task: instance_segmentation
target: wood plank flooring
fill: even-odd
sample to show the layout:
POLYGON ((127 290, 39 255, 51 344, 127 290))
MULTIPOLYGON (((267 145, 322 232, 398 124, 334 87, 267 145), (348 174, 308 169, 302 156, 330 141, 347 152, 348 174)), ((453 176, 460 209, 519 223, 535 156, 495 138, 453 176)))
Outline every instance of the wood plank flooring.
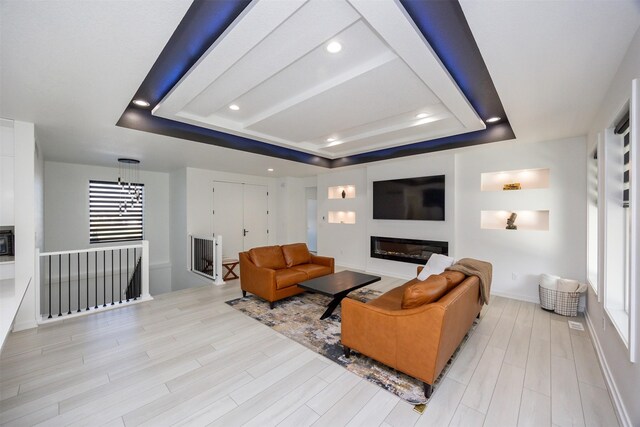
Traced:
MULTIPOLYGON (((423 415, 416 413, 411 405, 226 305, 224 301, 241 296, 237 279, 223 286, 196 288, 160 295, 152 301, 10 334, 0 357, 0 424, 11 426, 43 425, 48 426, 70 425, 155 426, 171 425, 268 426, 546 426, 612 426, 619 425, 588 332, 569 330, 566 318, 543 311, 533 304, 494 296, 482 313, 480 323, 439 387, 423 415)), ((369 287, 383 291, 402 284, 403 280, 386 277, 369 287)))

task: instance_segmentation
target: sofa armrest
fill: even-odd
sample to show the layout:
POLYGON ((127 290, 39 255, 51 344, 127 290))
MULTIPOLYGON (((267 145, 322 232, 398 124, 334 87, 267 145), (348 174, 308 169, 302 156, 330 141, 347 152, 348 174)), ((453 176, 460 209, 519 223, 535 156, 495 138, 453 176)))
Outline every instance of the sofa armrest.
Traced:
POLYGON ((334 273, 335 269, 334 262, 335 264, 334 258, 330 257, 319 256, 311 254, 311 263, 325 266, 330 267, 332 273, 334 273))
POLYGON ((273 302, 275 298, 275 270, 256 266, 250 259, 248 254, 244 252, 239 253, 240 269, 240 277, 241 289, 252 293, 273 302))

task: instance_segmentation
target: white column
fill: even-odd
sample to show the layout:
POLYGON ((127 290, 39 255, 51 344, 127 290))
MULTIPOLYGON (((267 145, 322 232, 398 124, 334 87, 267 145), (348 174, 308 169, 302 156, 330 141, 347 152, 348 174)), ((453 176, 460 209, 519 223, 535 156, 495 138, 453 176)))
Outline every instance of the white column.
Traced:
POLYGON ((149 242, 145 239, 142 243, 142 256, 141 260, 142 276, 142 292, 141 297, 144 299, 150 299, 149 286, 149 242))

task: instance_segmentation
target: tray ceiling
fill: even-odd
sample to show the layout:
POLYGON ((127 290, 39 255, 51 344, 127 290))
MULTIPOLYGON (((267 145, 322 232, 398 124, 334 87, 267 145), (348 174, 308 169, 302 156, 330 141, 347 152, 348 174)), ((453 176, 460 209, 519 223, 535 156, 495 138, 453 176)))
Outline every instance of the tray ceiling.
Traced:
POLYGON ((426 141, 485 129, 485 125, 400 3, 363 0, 296 0, 266 1, 253 1, 152 110, 155 116, 244 137, 333 159, 421 141, 426 141), (338 42, 341 48, 337 53, 328 52, 329 44, 338 42))

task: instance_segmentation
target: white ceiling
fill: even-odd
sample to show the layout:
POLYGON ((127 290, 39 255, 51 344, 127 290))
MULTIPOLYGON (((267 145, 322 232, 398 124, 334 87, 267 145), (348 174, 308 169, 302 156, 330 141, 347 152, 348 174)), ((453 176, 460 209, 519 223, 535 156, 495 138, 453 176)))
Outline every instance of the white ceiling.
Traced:
MULTIPOLYGON (((48 160, 115 166, 117 157, 140 158, 144 169, 169 171, 188 166, 267 176, 266 168, 276 168, 275 175, 305 176, 327 170, 318 167, 116 127, 115 124, 189 6, 190 0, 25 1, 2 0, 0 14, 0 116, 36 123, 38 143, 48 160)), ((518 139, 543 140, 586 134, 590 123, 640 22, 640 10, 634 1, 566 1, 562 2, 461 0, 462 6, 518 139)), ((265 94, 271 90, 267 87, 245 94, 257 111, 264 111, 265 94)), ((412 137, 410 126, 400 126, 393 138, 398 141, 412 137)), ((363 123, 349 130, 355 134, 366 134, 369 123, 363 123)), ((393 117, 386 117, 377 126, 381 128, 394 126, 393 117)), ((436 113, 449 114, 453 107, 436 104, 436 113)), ((319 127, 316 145, 328 133, 319 127)), ((446 120, 440 120, 438 131, 447 132, 446 120)), ((376 140, 374 135, 366 143, 388 141, 387 135, 376 140)), ((374 41, 365 45, 375 49, 374 41)), ((372 5, 382 3, 363 0, 372 5)))
POLYGON ((403 144, 484 129, 484 125, 399 3, 364 0, 280 0, 257 2, 228 30, 154 110, 154 114, 170 119, 232 133, 331 158, 341 157, 403 144), (343 49, 336 53, 327 52, 327 45, 339 42, 343 49), (228 109, 230 105, 238 106, 239 110, 228 109))

